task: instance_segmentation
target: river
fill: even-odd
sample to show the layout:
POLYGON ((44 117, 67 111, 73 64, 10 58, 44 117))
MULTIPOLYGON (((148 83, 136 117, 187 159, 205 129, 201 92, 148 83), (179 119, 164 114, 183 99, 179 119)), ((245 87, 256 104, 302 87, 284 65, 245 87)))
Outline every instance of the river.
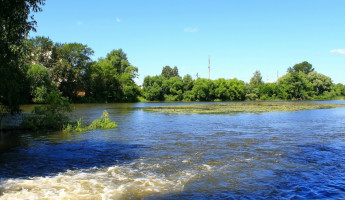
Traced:
POLYGON ((59 132, 40 132, 2 133, 0 140, 0 199, 156 199, 340 199, 345 197, 345 108, 300 111, 296 112, 276 112, 256 114, 246 113, 209 115, 203 114, 165 114, 144 112, 140 107, 159 105, 161 103, 139 103, 135 104, 91 104, 77 105, 72 117, 82 116, 85 122, 90 122, 102 115, 103 110, 107 110, 110 116, 119 126, 114 130, 95 130, 80 134, 66 134, 59 132))

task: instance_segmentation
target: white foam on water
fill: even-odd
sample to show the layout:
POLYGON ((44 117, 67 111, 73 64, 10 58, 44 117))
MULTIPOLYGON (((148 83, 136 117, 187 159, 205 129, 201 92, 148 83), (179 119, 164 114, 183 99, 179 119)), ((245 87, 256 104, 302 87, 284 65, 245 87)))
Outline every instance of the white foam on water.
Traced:
POLYGON ((210 165, 204 164, 201 166, 207 170, 212 170, 212 167, 210 165))
MULTIPOLYGON (((31 200, 42 199, 83 199, 87 200, 108 199, 133 199, 142 198, 146 196, 157 194, 162 194, 182 191, 186 183, 197 176, 196 172, 192 171, 184 171, 169 175, 158 174, 153 171, 134 168, 129 165, 127 166, 114 166, 103 169, 97 169, 69 171, 54 176, 40 177, 36 177, 25 179, 10 179, 2 181, 0 187, 2 194, 0 200, 25 199, 31 200)), ((154 168, 158 167, 157 164, 154 168)))

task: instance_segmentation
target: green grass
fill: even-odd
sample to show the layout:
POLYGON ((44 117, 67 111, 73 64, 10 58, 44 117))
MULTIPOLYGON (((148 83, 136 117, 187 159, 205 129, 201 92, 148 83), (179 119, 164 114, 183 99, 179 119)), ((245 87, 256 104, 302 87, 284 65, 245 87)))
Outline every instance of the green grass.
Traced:
POLYGON ((232 103, 210 104, 187 105, 179 106, 163 106, 151 107, 143 108, 145 111, 163 113, 200 114, 222 114, 240 112, 260 113, 263 112, 294 111, 306 110, 315 109, 326 109, 340 107, 345 107, 345 104, 334 104, 318 103, 296 102, 246 102, 244 103, 232 103))

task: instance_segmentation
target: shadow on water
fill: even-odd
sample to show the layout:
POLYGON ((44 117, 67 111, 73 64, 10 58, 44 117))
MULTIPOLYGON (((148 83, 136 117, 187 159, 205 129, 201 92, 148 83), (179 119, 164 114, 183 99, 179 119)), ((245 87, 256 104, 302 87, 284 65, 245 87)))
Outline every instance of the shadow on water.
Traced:
MULTIPOLYGON (((65 136, 62 134, 55 134, 58 138, 49 139, 53 133, 39 134, 20 134, 2 135, 0 139, 0 178, 21 178, 39 176, 46 176, 69 170, 80 169, 85 169, 95 167, 105 167, 130 161, 139 157, 138 153, 139 149, 146 148, 142 145, 128 144, 112 140, 98 139, 94 140, 84 139, 68 139, 72 136, 65 136)), ((91 134, 99 134, 97 133, 88 133, 91 134)))

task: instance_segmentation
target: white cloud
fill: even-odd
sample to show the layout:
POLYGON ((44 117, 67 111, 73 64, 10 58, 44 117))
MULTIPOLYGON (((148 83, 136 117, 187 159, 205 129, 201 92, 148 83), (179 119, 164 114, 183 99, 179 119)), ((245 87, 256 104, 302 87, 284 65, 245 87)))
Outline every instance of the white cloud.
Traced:
POLYGON ((116 20, 117 23, 121 23, 121 19, 117 17, 116 20))
POLYGON ((341 54, 341 55, 345 55, 345 49, 334 49, 330 51, 330 53, 341 54))
POLYGON ((194 27, 186 27, 184 30, 184 32, 189 33, 193 33, 198 31, 198 29, 194 27))

